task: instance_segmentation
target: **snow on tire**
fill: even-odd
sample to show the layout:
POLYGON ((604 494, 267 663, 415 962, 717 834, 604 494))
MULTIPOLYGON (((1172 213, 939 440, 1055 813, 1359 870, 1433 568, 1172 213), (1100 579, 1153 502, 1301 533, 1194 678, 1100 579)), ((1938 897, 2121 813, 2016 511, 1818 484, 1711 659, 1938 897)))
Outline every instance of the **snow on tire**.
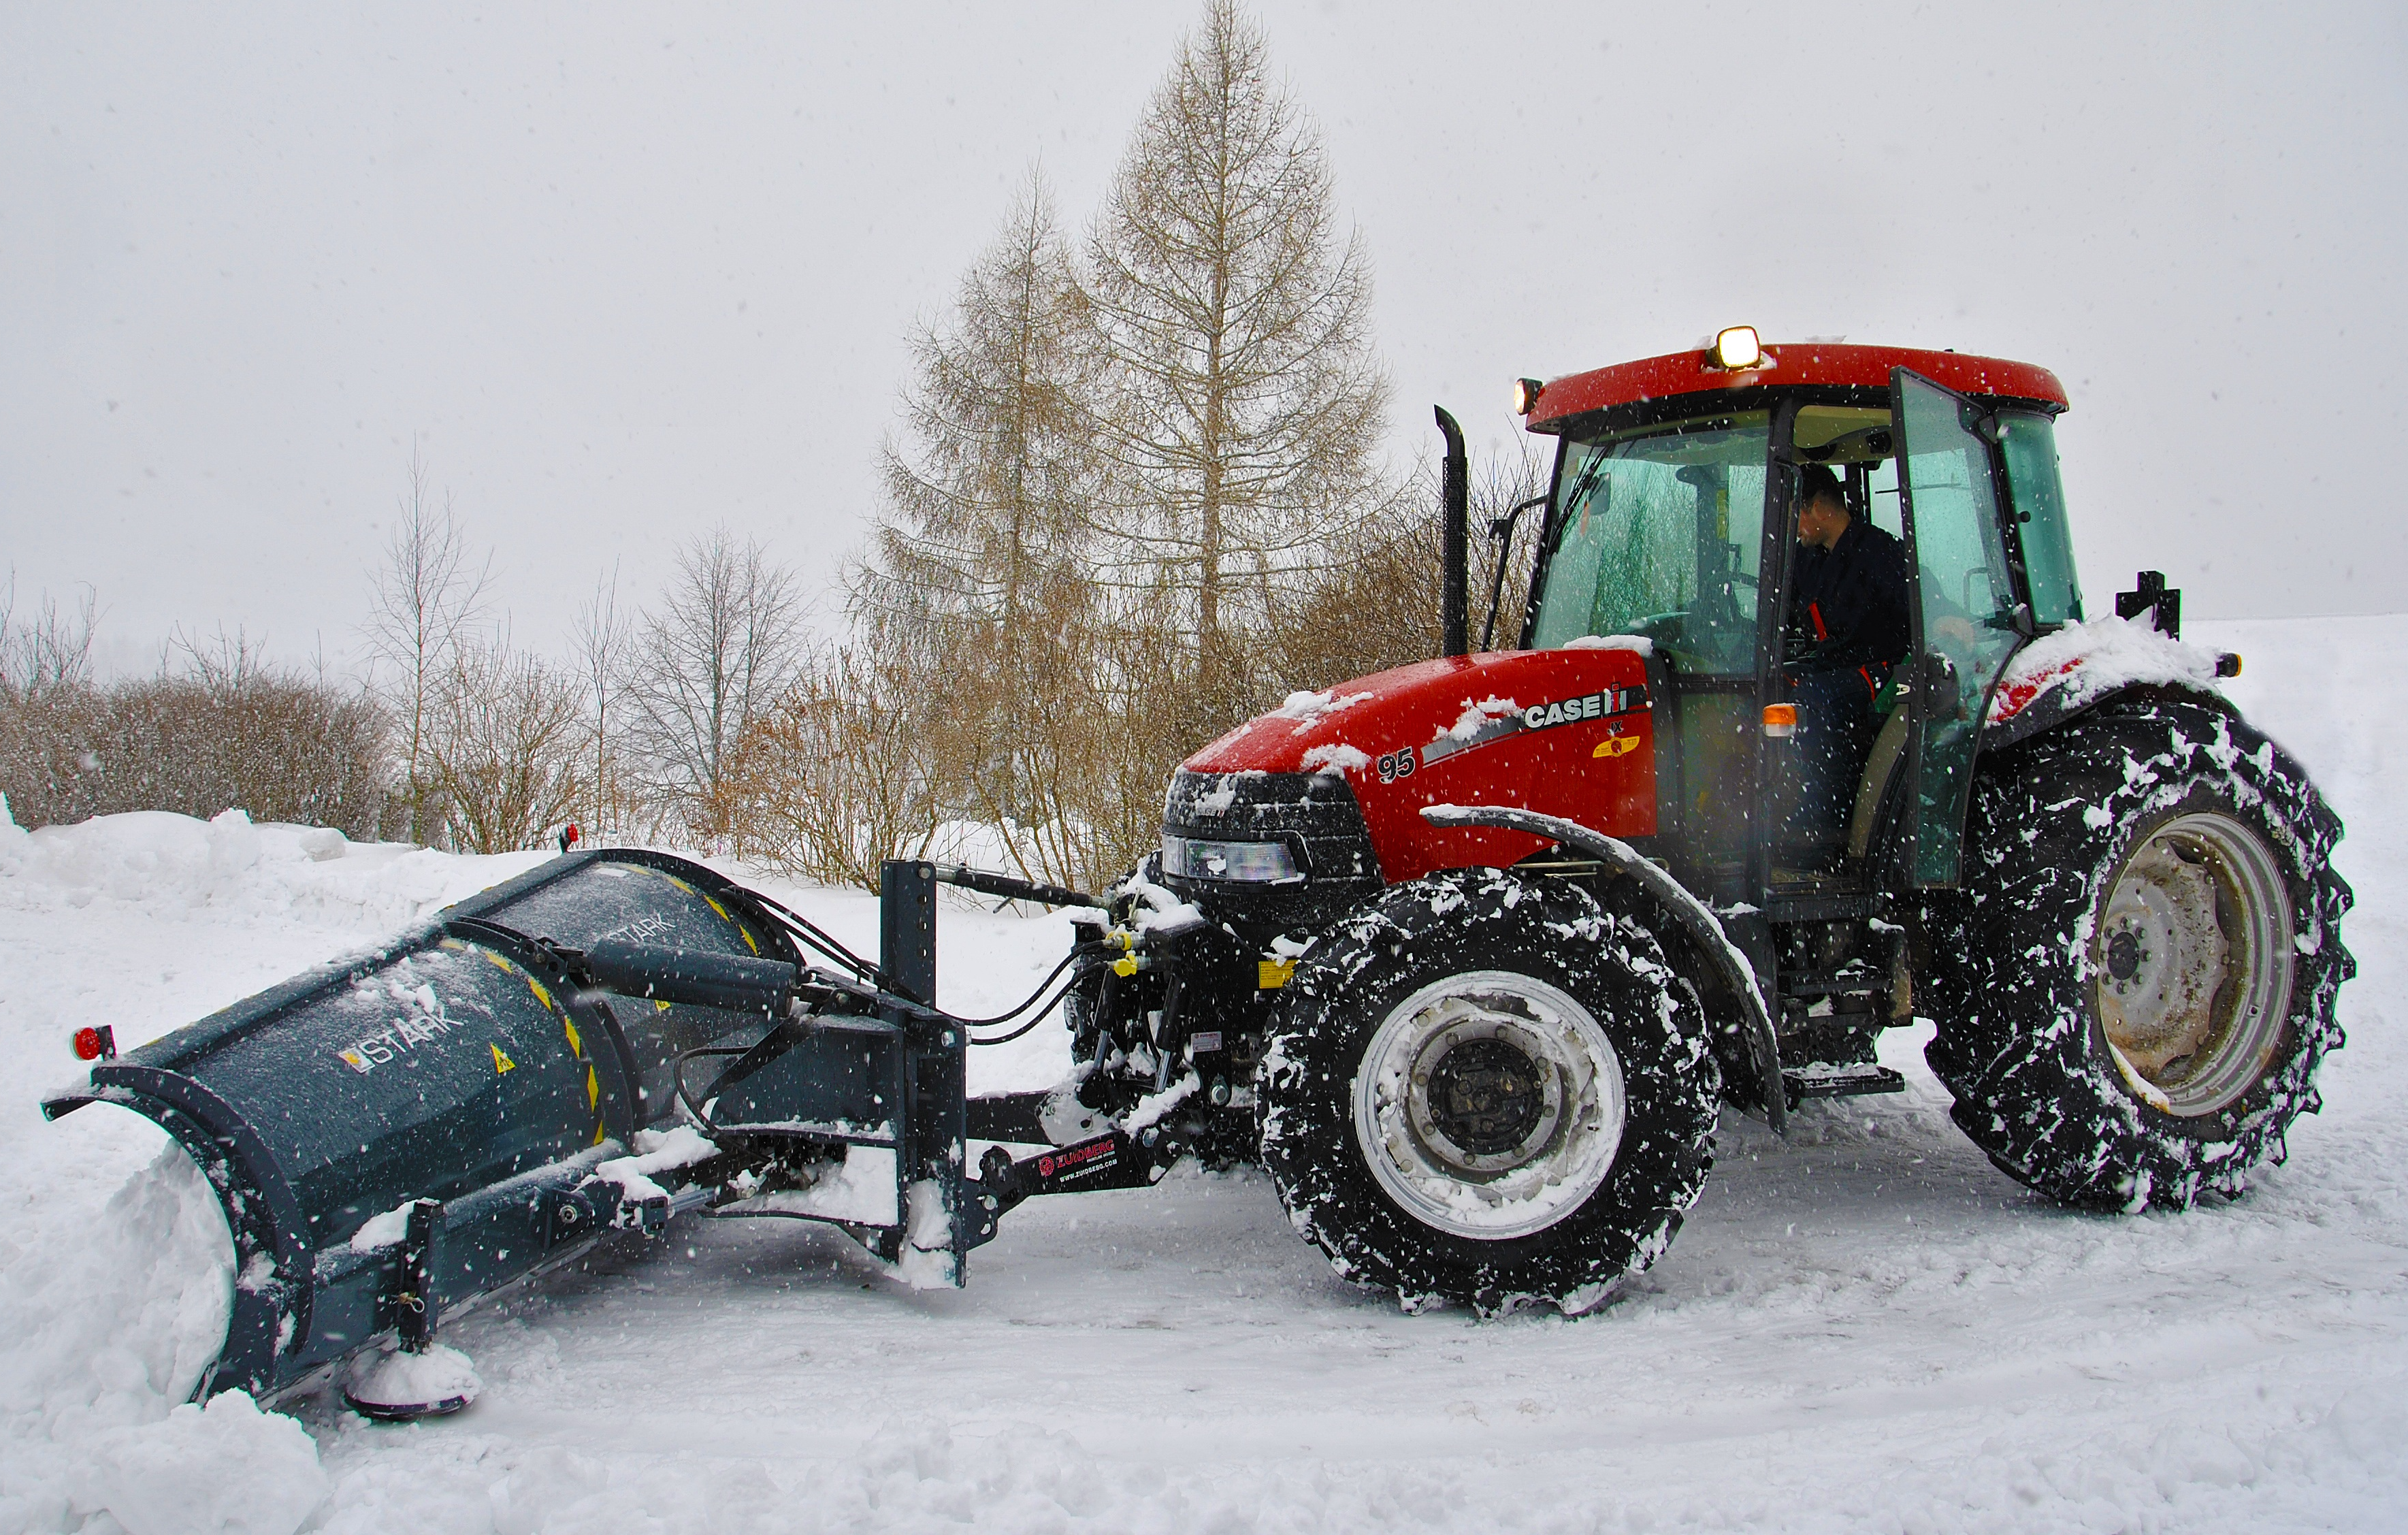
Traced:
POLYGON ((1294 1224, 1347 1279, 1395 1290, 1409 1309, 1448 1298, 1490 1314, 1545 1300, 1572 1314, 1598 1304, 1621 1277, 1647 1267, 1668 1245, 1709 1172, 1719 1083, 1701 1005, 1643 926, 1606 912, 1579 887, 1476 868, 1445 871, 1391 888, 1368 910, 1335 925, 1297 966, 1257 1073, 1263 1158, 1294 1224))
POLYGON ((2344 1042, 2335 1013, 2338 986, 2356 970, 2337 927, 2353 897, 2329 862, 2342 828, 2300 767, 2241 719, 2200 702, 2135 700, 2100 709, 1985 765, 1977 780, 1967 833, 1966 895, 1926 914, 1930 955, 1925 998, 1939 1026, 1927 1059, 1955 1097, 1954 1120, 2004 1171, 2069 1206, 2128 1212, 2186 1208, 2202 1193, 2237 1196, 2262 1159, 2281 1159, 2292 1120, 2320 1106, 2314 1082, 2322 1056, 2344 1042))

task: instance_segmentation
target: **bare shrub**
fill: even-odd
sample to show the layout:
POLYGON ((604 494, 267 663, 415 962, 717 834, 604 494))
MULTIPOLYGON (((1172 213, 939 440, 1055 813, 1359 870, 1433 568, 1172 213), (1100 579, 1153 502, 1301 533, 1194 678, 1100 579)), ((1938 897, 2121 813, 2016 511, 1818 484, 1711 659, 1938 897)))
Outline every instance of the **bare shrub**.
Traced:
POLYGON ((802 654, 804 605, 792 572, 767 560, 757 540, 738 542, 724 524, 680 549, 660 608, 643 614, 637 625, 624 695, 630 743, 638 754, 648 796, 683 834, 707 843, 726 839, 734 796, 727 781, 732 754, 748 731, 780 703, 797 676, 802 654))
POLYGON ((444 839, 454 850, 492 854, 540 846, 552 827, 567 818, 585 788, 580 772, 583 736, 580 692, 573 678, 497 638, 457 644, 431 696, 422 778, 444 811, 444 839))
MULTIPOLYGON (((1438 475, 1426 465, 1409 493, 1395 496, 1341 538, 1342 557, 1283 601, 1271 648, 1280 672, 1298 687, 1320 687, 1438 654, 1441 647, 1442 538, 1438 475)), ((1519 641, 1532 566, 1544 520, 1535 507, 1519 516, 1510 551, 1486 534, 1515 505, 1545 493, 1551 467, 1540 453, 1518 442, 1514 450, 1478 467, 1470 486, 1470 639, 1477 648, 1489 623, 1500 553, 1506 562, 1495 615, 1494 644, 1510 648, 1519 641)))
MULTIPOLYGON (((5 795, 12 820, 27 827, 71 823, 119 809, 137 808, 108 793, 108 782, 101 774, 102 748, 111 746, 114 724, 108 697, 88 682, 47 686, 34 692, 12 684, 0 689, 0 795, 5 795)), ((108 760, 118 760, 112 747, 108 760)))
POLYGON ((573 630, 570 667, 583 696, 582 746, 580 753, 580 773, 586 789, 580 809, 588 840, 649 835, 657 818, 646 812, 639 783, 630 770, 625 742, 627 674, 635 634, 633 614, 620 604, 616 565, 606 580, 597 580, 594 593, 580 608, 573 630))
POLYGON ((62 614, 54 598, 45 592, 36 610, 20 620, 17 611, 13 570, 5 593, 0 593, 0 692, 30 697, 54 689, 72 688, 91 681, 90 656, 96 611, 96 592, 87 584, 73 613, 62 614))
POLYGON ((71 823, 98 815, 142 810, 165 810, 206 818, 237 807, 258 821, 333 826, 362 841, 380 837, 388 798, 385 719, 376 700, 300 673, 265 665, 252 643, 239 634, 207 643, 179 637, 179 670, 101 687, 85 681, 48 687, 36 695, 0 689, 0 785, 17 820, 29 826, 71 823))
POLYGON ((730 829, 737 853, 824 882, 877 888, 882 860, 924 855, 940 816, 934 757, 919 704, 926 693, 892 653, 883 664, 867 645, 838 645, 810 658, 787 694, 748 725, 731 757, 717 814, 730 829))
POLYGON ((423 456, 413 448, 407 482, 380 566, 372 575, 372 614, 364 631, 372 654, 371 683, 392 712, 402 771, 403 834, 412 841, 431 841, 445 819, 442 808, 433 800, 424 768, 430 715, 456 648, 485 611, 491 581, 491 559, 474 563, 466 535, 455 521, 448 494, 436 506, 423 456))

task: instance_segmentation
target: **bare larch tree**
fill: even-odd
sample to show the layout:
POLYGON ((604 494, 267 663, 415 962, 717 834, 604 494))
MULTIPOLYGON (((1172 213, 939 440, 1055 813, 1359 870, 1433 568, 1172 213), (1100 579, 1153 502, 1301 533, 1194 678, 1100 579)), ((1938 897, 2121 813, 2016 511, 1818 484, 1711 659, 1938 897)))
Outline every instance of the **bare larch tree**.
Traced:
POLYGON ((1075 397, 1087 339, 1082 299, 1041 179, 1033 171, 997 237, 964 277, 949 312, 914 339, 914 375, 903 399, 904 441, 885 444, 882 507, 870 559, 852 580, 858 653, 819 683, 834 698, 874 674, 881 690, 924 695, 916 729, 947 769, 919 821, 956 816, 1028 832, 1007 840, 1025 872, 1067 879, 1057 828, 1078 817, 1039 759, 1061 747, 1059 715, 1074 714, 1073 729, 1110 728, 1093 694, 1103 647, 1088 644, 1094 615, 1086 509, 1096 493, 1094 437, 1075 397))
POLYGON ((1107 387, 1096 392, 1098 439, 1109 455, 1115 495, 1100 509, 1115 537, 1109 547, 1132 552, 1120 574, 1144 586, 1164 569, 1186 600, 1200 725, 1236 717, 1250 702, 1240 635, 1267 624, 1276 594, 1326 557, 1326 538, 1380 496, 1375 453, 1387 385, 1370 349, 1369 262, 1358 235, 1340 238, 1328 168, 1315 128, 1269 74, 1264 33, 1229 0, 1211 0, 1140 121, 1087 243, 1090 312, 1108 366, 1107 387))

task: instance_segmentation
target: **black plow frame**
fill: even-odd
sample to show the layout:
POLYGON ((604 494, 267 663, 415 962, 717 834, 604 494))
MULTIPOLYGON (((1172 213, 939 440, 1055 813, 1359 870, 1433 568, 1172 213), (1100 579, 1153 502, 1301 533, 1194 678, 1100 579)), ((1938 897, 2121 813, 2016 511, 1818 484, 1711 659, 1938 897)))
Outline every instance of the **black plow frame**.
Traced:
POLYGON ((918 860, 882 868, 880 955, 873 968, 767 898, 692 861, 649 851, 611 849, 564 855, 434 915, 374 950, 322 967, 91 1069, 88 1085, 44 1101, 48 1118, 104 1101, 150 1117, 192 1156, 217 1193, 234 1241, 236 1280, 227 1341, 194 1397, 239 1387, 266 1401, 300 1391, 371 1343, 424 1348, 443 1316, 580 1254, 612 1229, 660 1230, 676 1211, 820 1220, 844 1227, 917 1284, 961 1284, 968 1251, 993 1238, 1001 1213, 1032 1195, 1151 1184, 1174 1152, 1111 1132, 1019 1159, 993 1145, 973 1169, 968 1139, 1043 1142, 1035 1094, 973 1102, 965 1092, 971 1024, 935 1008, 937 884, 1050 904, 1101 904, 1073 891, 918 860), (840 971, 807 965, 806 947, 838 961, 840 971))

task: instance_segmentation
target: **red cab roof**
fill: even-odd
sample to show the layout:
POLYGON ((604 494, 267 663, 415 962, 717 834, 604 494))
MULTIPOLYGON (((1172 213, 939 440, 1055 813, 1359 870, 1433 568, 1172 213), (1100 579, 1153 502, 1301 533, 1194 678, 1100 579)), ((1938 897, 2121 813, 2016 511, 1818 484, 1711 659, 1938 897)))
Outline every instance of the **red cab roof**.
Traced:
POLYGON ((2033 365, 1956 352, 1837 343, 1809 342, 1765 346, 1762 366, 1727 371, 1713 365, 1706 349, 1689 350, 1563 377, 1546 384, 1526 423, 1531 431, 1560 432, 1565 419, 1605 409, 1677 395, 1708 395, 1757 387, 1839 385, 1887 390, 1892 367, 1904 366, 1956 393, 2042 402, 2062 408, 2070 402, 2056 375, 2033 365))

